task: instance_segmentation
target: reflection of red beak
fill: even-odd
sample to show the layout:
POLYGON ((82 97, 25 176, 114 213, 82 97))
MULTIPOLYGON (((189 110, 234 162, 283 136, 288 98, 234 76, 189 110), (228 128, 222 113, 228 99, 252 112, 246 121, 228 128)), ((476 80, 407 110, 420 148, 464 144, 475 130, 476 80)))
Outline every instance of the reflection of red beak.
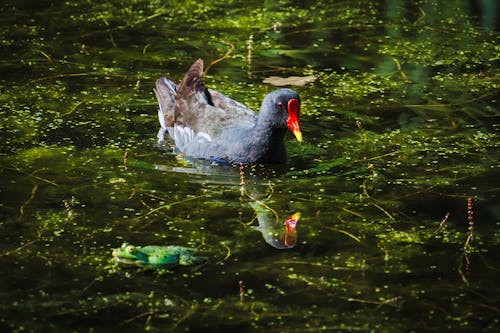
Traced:
POLYGON ((295 230, 301 215, 300 212, 298 212, 290 216, 286 219, 284 223, 288 231, 293 231, 295 230))
POLYGON ((284 245, 287 247, 291 247, 295 246, 297 238, 297 235, 296 228, 301 215, 299 211, 286 219, 284 223, 285 227, 285 232, 284 245))
POLYGON ((288 105, 288 112, 289 118, 288 116, 287 124, 289 128, 293 133, 296 137, 299 142, 303 141, 302 140, 302 134, 300 129, 299 120, 300 107, 300 103, 298 99, 293 98, 289 100, 288 105))

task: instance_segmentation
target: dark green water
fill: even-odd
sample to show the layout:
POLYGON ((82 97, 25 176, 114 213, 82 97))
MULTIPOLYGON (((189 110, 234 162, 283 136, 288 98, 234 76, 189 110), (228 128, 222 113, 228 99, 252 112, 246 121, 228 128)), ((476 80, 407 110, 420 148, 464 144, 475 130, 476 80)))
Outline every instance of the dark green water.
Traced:
POLYGON ((8 1, 0 4, 0 266, 0 330, 7 332, 131 331, 218 332, 316 332, 323 331, 402 332, 499 332, 500 267, 499 132, 500 55, 497 1, 245 1, 8 1), (196 58, 206 59, 207 84, 257 109, 264 94, 276 88, 262 81, 271 76, 315 76, 315 81, 293 88, 301 94, 303 144, 288 136, 289 163, 281 169, 259 166, 240 171, 237 166, 215 166, 181 159, 168 147, 157 147, 157 105, 152 88, 160 75, 179 80, 196 58), (195 247, 211 260, 207 264, 164 272, 116 269, 111 262, 111 250, 126 241, 137 245, 172 244, 195 247), (268 245, 259 231, 253 204, 258 198, 279 215, 279 222, 295 212, 302 212, 295 248, 281 251, 268 245), (240 295, 239 280, 245 285, 240 295))

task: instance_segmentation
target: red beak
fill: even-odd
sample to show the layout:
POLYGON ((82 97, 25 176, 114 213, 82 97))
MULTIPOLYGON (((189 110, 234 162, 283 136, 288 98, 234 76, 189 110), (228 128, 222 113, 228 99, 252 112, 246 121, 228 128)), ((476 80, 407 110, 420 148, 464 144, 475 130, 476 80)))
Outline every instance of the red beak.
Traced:
POLYGON ((302 140, 302 135, 299 124, 300 103, 298 99, 293 98, 289 100, 288 105, 288 112, 289 118, 288 116, 287 124, 289 128, 293 133, 296 137, 299 142, 303 141, 302 140))

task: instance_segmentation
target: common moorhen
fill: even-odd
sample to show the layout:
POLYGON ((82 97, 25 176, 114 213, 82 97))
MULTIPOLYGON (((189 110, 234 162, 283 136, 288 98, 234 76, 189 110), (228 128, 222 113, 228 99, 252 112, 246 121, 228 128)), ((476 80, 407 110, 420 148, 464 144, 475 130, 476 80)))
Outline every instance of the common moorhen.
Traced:
POLYGON ((175 143, 176 149, 187 156, 215 161, 223 161, 231 163, 286 163, 286 153, 284 141, 287 126, 294 134, 299 142, 303 140, 299 124, 300 99, 297 93, 289 89, 279 89, 267 95, 264 99, 258 114, 246 106, 216 91, 206 88, 203 78, 203 61, 199 58, 191 67, 179 85, 166 78, 157 79, 155 92, 159 103, 159 109, 158 114, 161 128, 158 134, 159 142, 163 141, 166 130, 175 143))

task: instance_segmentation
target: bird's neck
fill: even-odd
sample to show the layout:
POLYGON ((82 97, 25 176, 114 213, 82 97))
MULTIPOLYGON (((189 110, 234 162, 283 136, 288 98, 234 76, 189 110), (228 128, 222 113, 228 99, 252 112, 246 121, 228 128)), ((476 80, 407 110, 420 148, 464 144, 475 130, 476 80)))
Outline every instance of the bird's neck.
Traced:
POLYGON ((284 137, 286 132, 286 128, 280 128, 272 127, 267 124, 267 126, 260 126, 259 122, 258 122, 253 132, 253 137, 252 137, 249 155, 254 162, 269 163, 282 163, 286 162, 286 155, 284 143, 284 137))

